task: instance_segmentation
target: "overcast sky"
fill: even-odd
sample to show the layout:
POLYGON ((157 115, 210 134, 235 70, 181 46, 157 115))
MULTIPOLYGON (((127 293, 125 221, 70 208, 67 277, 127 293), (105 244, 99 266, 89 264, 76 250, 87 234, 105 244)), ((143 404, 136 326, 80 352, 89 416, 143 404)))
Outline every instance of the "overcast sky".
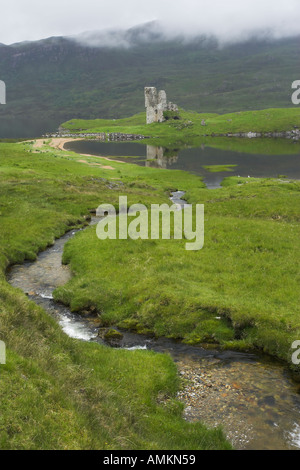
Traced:
POLYGON ((101 30, 109 28, 120 28, 124 29, 149 21, 158 20, 162 23, 169 35, 175 32, 189 34, 213 34, 224 40, 238 39, 254 32, 270 31, 276 36, 286 36, 300 34, 300 0, 147 0, 40 0, 2 0, 0 10, 0 42, 7 44, 28 40, 34 40, 54 36, 67 36, 91 30, 101 30))

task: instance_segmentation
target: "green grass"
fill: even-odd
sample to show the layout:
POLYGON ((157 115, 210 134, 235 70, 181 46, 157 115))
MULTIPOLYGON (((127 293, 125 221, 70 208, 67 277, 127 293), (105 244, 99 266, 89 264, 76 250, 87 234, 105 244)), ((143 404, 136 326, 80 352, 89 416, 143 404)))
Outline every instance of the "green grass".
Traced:
POLYGON ((43 152, 33 153, 30 143, 14 144, 0 143, 0 242, 0 338, 7 344, 7 365, 0 365, 0 449, 7 449, 190 449, 231 449, 220 429, 208 430, 201 423, 189 424, 182 419, 182 406, 175 399, 179 384, 176 368, 170 357, 145 351, 114 350, 92 343, 85 343, 68 338, 53 319, 18 290, 8 285, 5 278, 5 270, 11 264, 35 259, 38 252, 72 227, 86 224, 85 216, 103 202, 117 203, 119 194, 127 193, 130 203, 151 200, 158 202, 167 201, 169 190, 184 183, 192 190, 203 185, 199 179, 179 172, 163 172, 114 163, 115 171, 110 171, 78 163, 79 156, 65 152, 57 152, 46 146, 43 152))
POLYGON ((135 134, 140 134, 151 137, 174 141, 181 140, 185 142, 198 136, 210 136, 215 134, 242 133, 255 132, 259 133, 280 132, 293 130, 294 126, 300 127, 300 109, 296 108, 268 109, 256 111, 244 111, 221 115, 215 114, 201 114, 180 110, 181 120, 177 121, 168 121, 146 125, 145 113, 138 114, 129 118, 114 120, 106 120, 102 119, 90 120, 73 120, 63 123, 62 127, 73 132, 84 132, 88 133, 99 132, 115 132, 135 134), (205 120, 206 125, 202 127, 201 122, 205 120))
POLYGON ((96 306, 104 326, 114 324, 135 329, 139 332, 153 332, 158 336, 162 335, 180 339, 193 344, 210 342, 217 343, 226 348, 250 349, 257 348, 286 361, 292 368, 290 344, 300 337, 299 316, 299 264, 297 253, 300 248, 299 227, 300 183, 296 181, 283 181, 271 179, 231 178, 225 180, 221 189, 209 190, 198 187, 190 188, 185 195, 189 203, 205 203, 205 246, 200 252, 189 252, 185 250, 185 240, 150 241, 112 240, 99 241, 93 227, 75 237, 65 246, 64 263, 70 263, 74 276, 70 282, 56 291, 56 298, 71 306, 74 311, 80 311, 88 305, 96 306))
MULTIPOLYGON (((0 339, 6 342, 8 350, 7 364, 0 367, 0 449, 230 449, 220 430, 207 430, 201 423, 190 424, 182 420, 182 407, 175 398, 180 384, 175 365, 169 357, 145 351, 114 350, 91 343, 84 343, 68 338, 52 318, 5 281, 5 270, 10 264, 36 258, 36 254, 72 227, 86 224, 85 215, 104 202, 118 205, 119 195, 128 195, 128 203, 166 203, 172 190, 186 190, 186 199, 191 203, 205 203, 205 246, 200 252, 186 252, 184 240, 147 241, 117 240, 98 241, 93 226, 79 233, 65 247, 64 262, 69 263, 74 275, 69 283, 56 291, 56 297, 78 312, 94 304, 104 325, 118 325, 138 331, 178 338, 190 344, 213 343, 223 347, 245 350, 259 349, 290 363, 292 342, 300 337, 299 314, 299 231, 300 183, 296 181, 231 177, 225 179, 221 189, 207 190, 199 177, 184 172, 142 167, 110 161, 114 171, 79 163, 80 156, 71 152, 54 150, 46 143, 42 150, 34 150, 31 143, 0 143, 1 158, 0 165, 0 339)), ((98 157, 84 157, 90 163, 108 162, 98 157)))
POLYGON ((228 164, 226 165, 204 165, 203 168, 209 172, 213 173, 216 172, 228 172, 233 171, 233 170, 237 165, 228 164))

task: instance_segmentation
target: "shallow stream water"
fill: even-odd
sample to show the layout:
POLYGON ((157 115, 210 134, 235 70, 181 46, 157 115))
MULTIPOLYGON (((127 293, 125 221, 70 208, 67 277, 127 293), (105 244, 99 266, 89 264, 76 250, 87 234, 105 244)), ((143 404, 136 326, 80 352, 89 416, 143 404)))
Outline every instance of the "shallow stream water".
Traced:
MULTIPOLYGON (((293 382, 289 373, 282 365, 272 360, 251 354, 189 346, 179 342, 163 338, 157 339, 121 330, 124 336, 119 346, 128 349, 146 349, 170 354, 176 363, 185 384, 177 397, 185 403, 184 418, 190 421, 201 420, 209 426, 222 425, 228 438, 237 449, 300 449, 300 403, 299 386, 293 382)), ((66 307, 53 301, 53 291, 59 286, 63 285, 70 279, 71 275, 68 267, 62 265, 62 256, 65 243, 78 232, 73 230, 62 237, 52 246, 39 255, 37 261, 13 266, 7 274, 8 280, 13 286, 21 289, 31 299, 56 318, 65 333, 76 339, 104 343, 98 336, 98 328, 93 318, 85 318, 73 313, 66 307)), ((181 198, 184 192, 173 193, 172 202, 182 207, 186 203, 181 198)), ((100 219, 92 218, 91 224, 96 224, 100 219)))

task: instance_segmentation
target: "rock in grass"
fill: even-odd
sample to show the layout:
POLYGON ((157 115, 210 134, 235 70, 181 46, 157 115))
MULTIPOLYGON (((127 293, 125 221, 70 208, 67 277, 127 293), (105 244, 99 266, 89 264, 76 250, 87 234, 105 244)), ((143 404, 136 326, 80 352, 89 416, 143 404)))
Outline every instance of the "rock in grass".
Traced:
POLYGON ((123 338, 123 334, 116 330, 111 328, 101 328, 98 333, 98 336, 103 339, 107 342, 112 346, 117 346, 123 338))

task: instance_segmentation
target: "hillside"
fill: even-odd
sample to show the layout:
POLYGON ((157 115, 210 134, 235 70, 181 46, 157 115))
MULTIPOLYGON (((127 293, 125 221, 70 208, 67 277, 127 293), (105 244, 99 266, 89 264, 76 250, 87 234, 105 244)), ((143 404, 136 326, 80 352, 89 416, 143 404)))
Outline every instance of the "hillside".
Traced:
POLYGON ((7 105, 0 108, 0 137, 16 137, 37 135, 48 130, 54 130, 61 122, 75 118, 85 119, 125 117, 144 110, 143 87, 147 85, 165 89, 170 99, 185 109, 192 109, 198 112, 220 113, 276 107, 291 107, 291 82, 299 77, 299 38, 275 40, 250 40, 246 42, 219 47, 215 40, 199 37, 189 42, 180 39, 166 40, 163 35, 150 35, 148 25, 128 31, 126 47, 120 42, 115 46, 99 47, 99 42, 105 44, 104 38, 98 40, 97 47, 89 46, 75 38, 50 38, 45 40, 15 44, 10 46, 0 45, 0 73, 7 86, 7 105))

